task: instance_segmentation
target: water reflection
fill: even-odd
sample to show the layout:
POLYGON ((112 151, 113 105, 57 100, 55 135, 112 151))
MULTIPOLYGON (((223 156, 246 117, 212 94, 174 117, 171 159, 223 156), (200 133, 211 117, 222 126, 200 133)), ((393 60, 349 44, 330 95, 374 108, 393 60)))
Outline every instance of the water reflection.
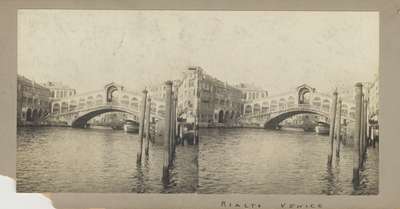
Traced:
POLYGON ((350 145, 342 146, 340 156, 334 155, 333 166, 327 166, 328 147, 329 143, 327 136, 321 136, 309 133, 294 131, 275 131, 260 129, 222 129, 218 130, 203 130, 201 134, 199 162, 199 185, 198 192, 203 193, 282 194, 327 194, 331 195, 342 194, 378 194, 378 148, 369 148, 365 168, 361 172, 362 181, 360 187, 353 190, 352 179, 352 149, 350 145))
POLYGON ((163 160, 162 145, 154 143, 150 144, 149 156, 143 155, 142 164, 136 164, 136 156, 138 149, 138 136, 133 134, 127 134, 121 131, 105 130, 43 127, 41 128, 19 128, 17 136, 17 188, 19 192, 116 192, 123 193, 127 192, 142 193, 188 193, 195 192, 198 177, 197 167, 192 165, 198 151, 192 146, 178 147, 176 152, 175 166, 170 170, 172 174, 169 185, 165 188, 161 180, 163 160), (174 178, 184 179, 179 180, 174 178))
POLYGON ((277 194, 349 194, 362 195, 378 193, 379 175, 379 146, 368 148, 367 158, 360 174, 361 181, 359 187, 353 188, 352 179, 352 144, 342 146, 340 156, 334 155, 333 165, 327 167, 328 137, 310 133, 287 131, 275 131, 260 129, 205 129, 200 132, 201 137, 199 146, 185 145, 177 145, 168 181, 162 182, 163 148, 162 144, 151 143, 149 155, 143 155, 142 164, 136 164, 136 156, 138 149, 138 136, 119 131, 107 130, 81 129, 45 127, 41 128, 19 128, 17 143, 17 191, 22 192, 92 192, 175 193, 208 193, 277 194))

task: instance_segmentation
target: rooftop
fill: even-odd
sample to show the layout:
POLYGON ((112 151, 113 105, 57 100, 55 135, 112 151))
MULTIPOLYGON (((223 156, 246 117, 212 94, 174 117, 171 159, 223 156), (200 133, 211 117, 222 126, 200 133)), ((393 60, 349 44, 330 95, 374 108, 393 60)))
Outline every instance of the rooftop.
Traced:
POLYGON ((46 83, 45 83, 42 85, 50 89, 72 89, 72 88, 60 82, 48 82, 46 83))

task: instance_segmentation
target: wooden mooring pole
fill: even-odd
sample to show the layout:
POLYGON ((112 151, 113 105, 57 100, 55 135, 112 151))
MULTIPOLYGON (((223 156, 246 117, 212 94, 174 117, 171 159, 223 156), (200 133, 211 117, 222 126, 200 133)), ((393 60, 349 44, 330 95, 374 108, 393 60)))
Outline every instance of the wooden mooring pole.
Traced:
POLYGON ((360 154, 360 145, 361 131, 360 133, 361 128, 361 124, 362 106, 362 84, 358 82, 355 86, 355 105, 356 105, 355 109, 354 136, 353 157, 353 185, 358 186, 360 182, 359 181, 360 159, 361 161, 360 154))
POLYGON ((175 97, 173 99, 173 127, 172 125, 173 129, 173 151, 174 155, 175 155, 177 140, 177 94, 175 94, 175 97))
POLYGON ((166 93, 165 100, 165 116, 164 137, 164 144, 163 142, 164 150, 163 173, 162 178, 165 183, 169 180, 169 169, 171 160, 170 159, 170 142, 171 136, 170 132, 171 122, 171 110, 172 82, 168 81, 164 84, 166 84, 166 90, 165 88, 166 93))
POLYGON ((367 116, 368 100, 366 99, 364 99, 363 108, 363 140, 364 141, 363 145, 363 159, 365 162, 365 160, 367 149, 368 144, 367 139, 368 141, 367 137, 368 125, 367 127, 368 120, 367 116))
POLYGON ((360 159, 360 168, 362 168, 364 159, 364 127, 364 94, 362 94, 361 112, 360 127, 360 159))
POLYGON ((141 93, 143 93, 142 100, 142 104, 140 108, 139 129, 139 150, 137 156, 137 163, 140 164, 141 162, 143 146, 143 139, 144 125, 146 106, 147 95, 147 91, 146 89, 141 93))
POLYGON ((146 118, 146 138, 145 155, 148 156, 149 154, 149 147, 151 135, 150 130, 150 118, 151 102, 151 98, 148 98, 146 110, 145 116, 146 118))
POLYGON ((175 148, 174 141, 174 124, 175 118, 174 113, 175 101, 174 97, 175 97, 174 93, 172 91, 171 100, 171 104, 169 110, 171 115, 170 119, 169 134, 170 139, 169 140, 170 154, 169 152, 170 158, 169 156, 170 163, 172 163, 174 154, 174 146, 175 148))
POLYGON ((336 110, 338 94, 336 90, 335 91, 333 94, 332 102, 331 103, 330 122, 330 130, 329 134, 330 140, 329 150, 328 157, 328 163, 327 161, 328 166, 331 166, 332 164, 333 150, 334 144, 335 126, 336 110))
POLYGON ((342 101, 343 100, 339 99, 338 104, 338 108, 337 113, 338 111, 337 117, 336 130, 336 140, 337 144, 336 151, 336 157, 339 158, 340 156, 340 149, 342 136, 341 135, 341 117, 342 105, 342 101))

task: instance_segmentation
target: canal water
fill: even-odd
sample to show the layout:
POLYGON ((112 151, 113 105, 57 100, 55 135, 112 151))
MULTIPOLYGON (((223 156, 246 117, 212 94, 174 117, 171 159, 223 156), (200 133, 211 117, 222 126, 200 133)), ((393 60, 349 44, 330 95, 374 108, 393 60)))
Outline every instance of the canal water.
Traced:
POLYGON ((48 127, 32 128, 18 128, 17 139, 17 192, 64 192, 173 193, 201 193, 208 194, 219 193, 266 194, 378 194, 378 174, 379 148, 368 148, 366 166, 361 172, 361 186, 354 189, 351 182, 352 176, 352 145, 342 146, 340 159, 334 158, 332 168, 327 168, 328 137, 306 132, 289 130, 241 129, 201 129, 200 134, 200 143, 198 147, 189 145, 177 146, 175 163, 172 169, 170 182, 163 184, 161 180, 163 159, 162 145, 151 144, 149 158, 143 157, 142 166, 137 166, 136 159, 138 148, 138 135, 107 129, 78 129, 62 127, 48 127))
POLYGON ((17 192, 87 192, 106 193, 190 193, 195 192, 198 181, 197 155, 198 148, 191 146, 177 146, 175 164, 171 172, 170 181, 164 185, 161 180, 163 161, 162 145, 155 145, 151 144, 149 158, 143 157, 141 166, 137 166, 136 157, 138 150, 138 134, 130 134, 110 129, 78 129, 63 127, 49 127, 31 128, 18 128, 17 139, 17 192))
POLYGON ((379 148, 369 148, 365 167, 361 172, 361 180, 360 187, 354 189, 352 183, 352 145, 342 147, 340 159, 334 159, 330 170, 327 166, 328 147, 329 143, 328 136, 323 136, 310 132, 287 130, 243 129, 210 129, 201 131, 199 166, 199 193, 230 193, 253 194, 333 194, 337 195, 346 194, 378 194, 378 174, 379 148))

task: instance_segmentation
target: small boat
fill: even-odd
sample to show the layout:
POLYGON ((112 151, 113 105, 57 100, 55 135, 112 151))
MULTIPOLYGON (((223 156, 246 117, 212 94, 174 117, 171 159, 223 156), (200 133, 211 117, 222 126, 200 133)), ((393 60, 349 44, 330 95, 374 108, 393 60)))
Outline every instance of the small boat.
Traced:
POLYGON ((329 124, 328 124, 324 122, 317 122, 317 125, 315 127, 315 132, 318 134, 325 135, 329 134, 329 130, 330 128, 329 124))
POLYGON ((123 125, 121 124, 117 124, 119 125, 113 125, 110 127, 114 130, 123 130, 123 125))
POLYGON ((137 133, 139 132, 139 128, 136 122, 130 120, 126 120, 124 124, 123 123, 123 128, 125 132, 130 133, 137 133))

